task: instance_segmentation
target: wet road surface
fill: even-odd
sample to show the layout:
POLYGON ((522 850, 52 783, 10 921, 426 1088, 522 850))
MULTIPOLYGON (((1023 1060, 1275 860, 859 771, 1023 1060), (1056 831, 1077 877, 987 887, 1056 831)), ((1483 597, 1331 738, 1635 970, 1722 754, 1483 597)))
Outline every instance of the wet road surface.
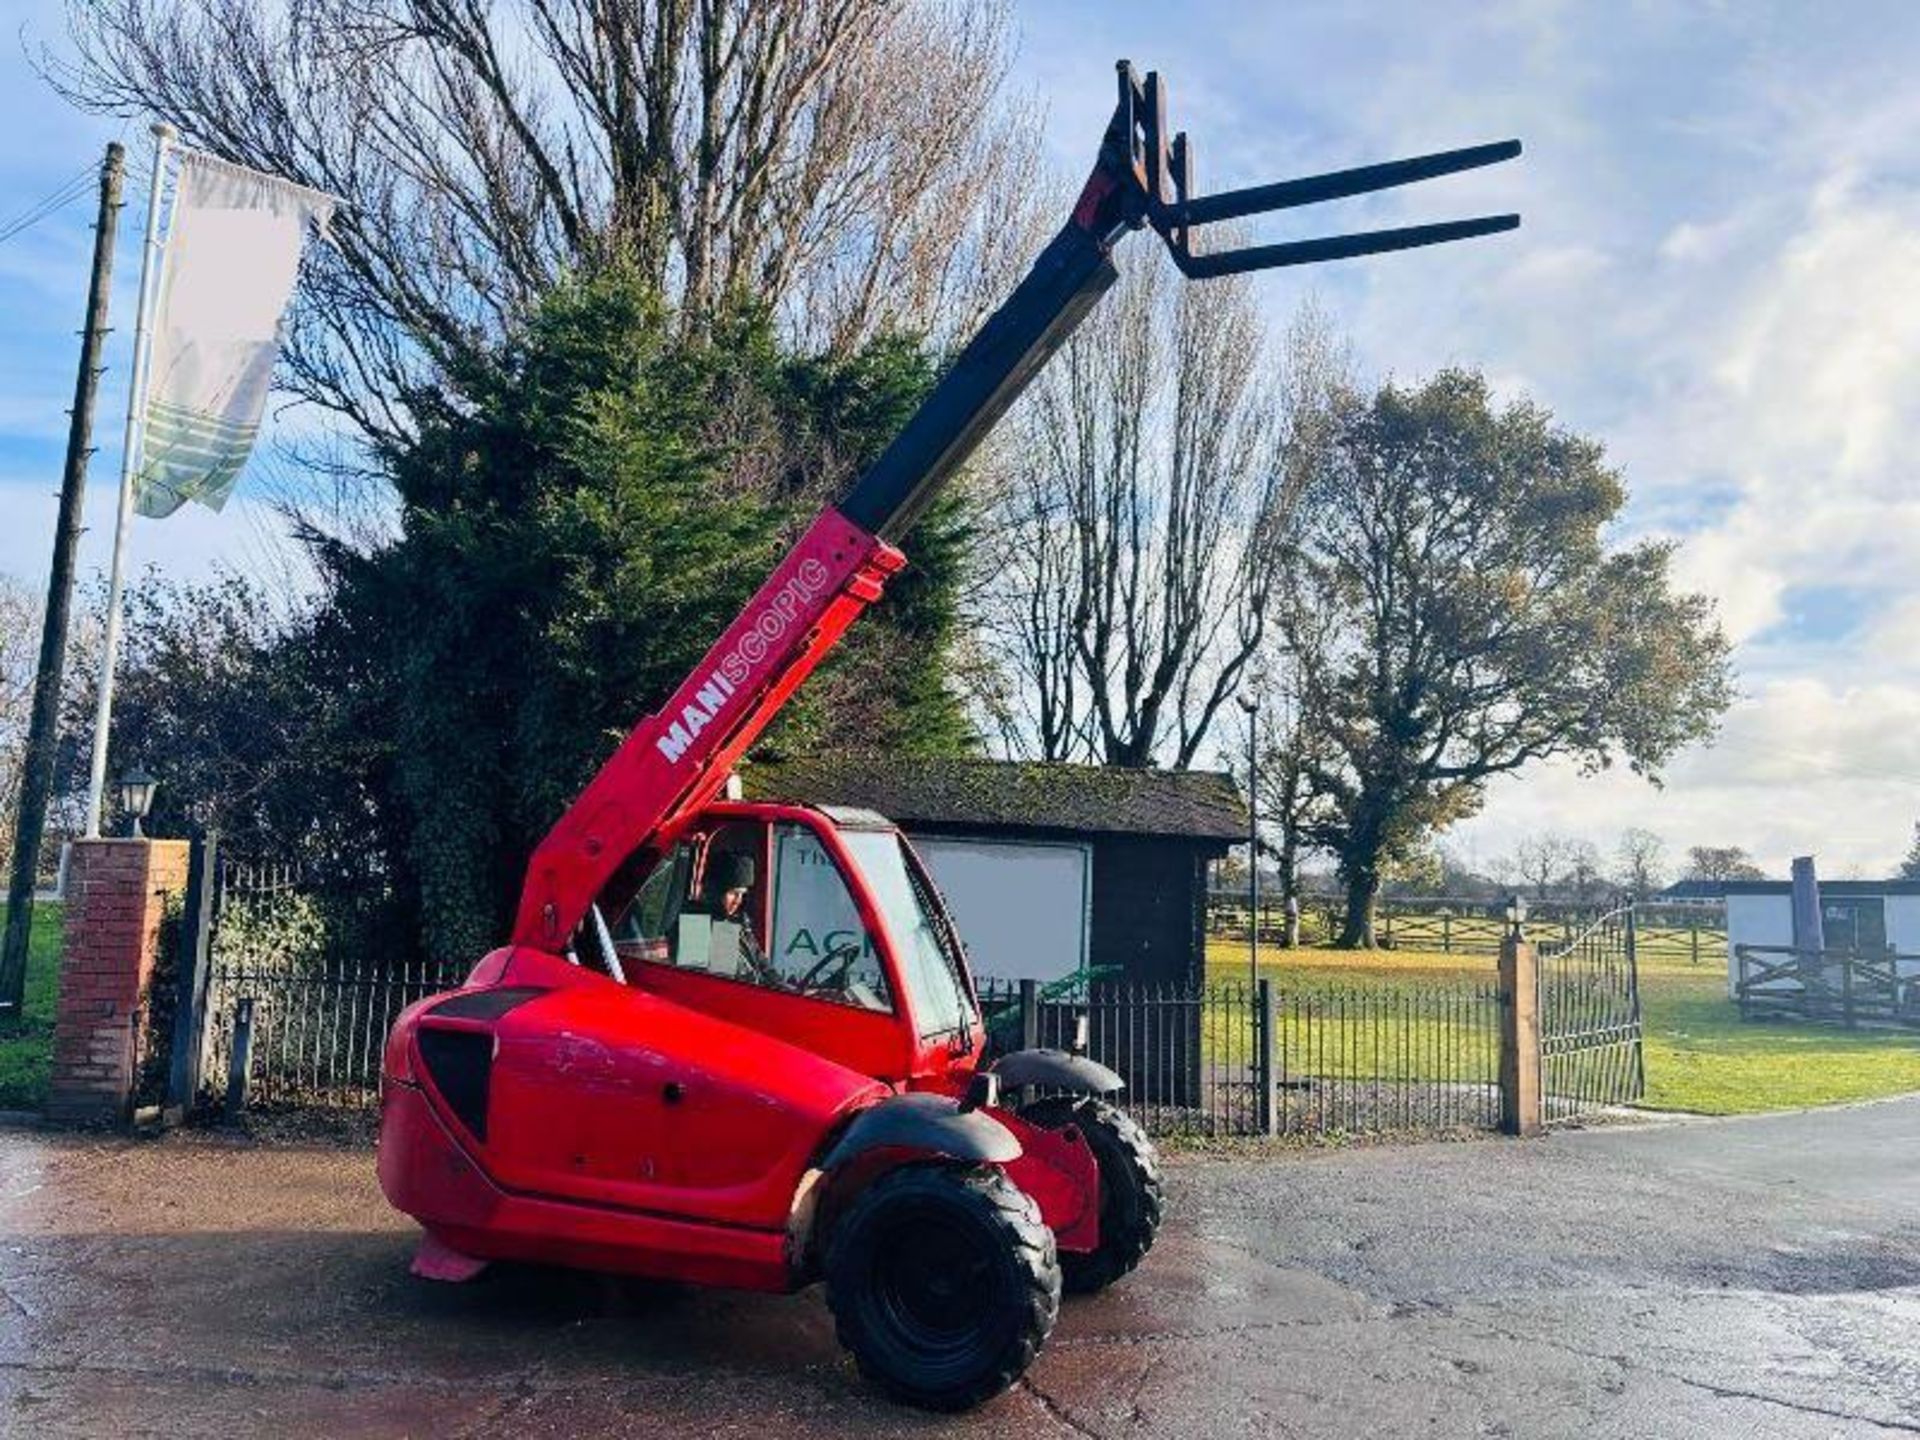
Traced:
POLYGON ((1174 1163, 1170 1228, 1142 1271, 1102 1298, 1069 1302, 1047 1349, 1023 1386, 966 1418, 923 1416, 878 1402, 840 1354, 818 1293, 772 1300, 519 1269, 462 1288, 434 1286, 405 1274, 414 1232, 380 1200, 367 1151, 254 1147, 186 1137, 153 1143, 0 1130, 0 1435, 546 1436, 640 1433, 664 1436, 1041 1435, 1846 1436, 1920 1432, 1920 1098, 1806 1115, 1595 1130, 1521 1144, 1495 1141, 1174 1163))

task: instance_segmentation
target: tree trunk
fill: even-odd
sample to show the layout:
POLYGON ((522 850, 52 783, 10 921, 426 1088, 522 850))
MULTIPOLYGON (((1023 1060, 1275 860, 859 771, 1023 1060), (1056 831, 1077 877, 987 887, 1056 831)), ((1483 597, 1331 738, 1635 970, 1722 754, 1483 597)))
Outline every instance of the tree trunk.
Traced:
POLYGON ((1298 899, 1298 854, 1294 828, 1289 824, 1283 827, 1283 836, 1279 856, 1279 874, 1284 920, 1282 947, 1289 949, 1298 948, 1300 941, 1300 925, 1298 899))
POLYGON ((1346 911, 1342 933, 1337 942, 1338 949, 1375 949, 1374 926, 1374 909, 1381 882, 1377 861, 1369 860, 1363 863, 1349 862, 1346 868, 1346 911))

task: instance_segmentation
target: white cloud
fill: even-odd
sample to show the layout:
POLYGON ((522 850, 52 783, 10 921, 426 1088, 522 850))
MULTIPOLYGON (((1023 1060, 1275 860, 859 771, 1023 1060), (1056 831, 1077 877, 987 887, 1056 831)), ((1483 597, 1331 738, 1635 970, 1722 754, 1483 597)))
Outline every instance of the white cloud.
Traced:
MULTIPOLYGON (((1423 7, 1209 7, 1150 25, 1138 10, 1075 10, 1073 50, 1100 55, 1104 21, 1142 61, 1174 67, 1177 118, 1194 129, 1209 183, 1229 184, 1519 134, 1527 153, 1516 163, 1301 217, 1288 235, 1518 209, 1524 225, 1514 236, 1317 270, 1308 283, 1353 334, 1363 364, 1410 379, 1454 361, 1482 366, 1505 393, 1530 392, 1574 428, 1603 438, 1634 494, 1623 529, 1680 536, 1679 578, 1717 598, 1748 690, 1717 748, 1673 764, 1664 792, 1622 774, 1586 779, 1554 767, 1496 787, 1486 811, 1457 837, 1490 857, 1526 830, 1552 828, 1607 842, 1625 824, 1652 823, 1672 844, 1742 843, 1775 866, 1808 849, 1844 867, 1884 868, 1905 848, 1920 797, 1920 633, 1920 486, 1909 458, 1920 423, 1920 98, 1909 80, 1920 53, 1920 9, 1907 4, 1583 7, 1521 4, 1479 6, 1437 26, 1423 7), (1802 623, 1802 593, 1841 587, 1858 599, 1858 625, 1802 623), (1173 37, 1223 23, 1232 43, 1199 54, 1173 37)), ((1282 314, 1305 286, 1283 271, 1266 291, 1282 314)))
POLYGON ((1684 756, 1669 769, 1663 789, 1618 770, 1589 778, 1560 763, 1495 783, 1485 814, 1461 826, 1455 839, 1485 858, 1509 853, 1521 835, 1548 829, 1591 839, 1608 851, 1622 829, 1637 825, 1661 834, 1673 859, 1693 844, 1737 844, 1749 849, 1769 872, 1783 874, 1792 855, 1813 853, 1826 873, 1882 873, 1904 847, 1920 814, 1920 688, 1871 682, 1849 686, 1805 677, 1768 682, 1730 712, 1719 744, 1684 756))

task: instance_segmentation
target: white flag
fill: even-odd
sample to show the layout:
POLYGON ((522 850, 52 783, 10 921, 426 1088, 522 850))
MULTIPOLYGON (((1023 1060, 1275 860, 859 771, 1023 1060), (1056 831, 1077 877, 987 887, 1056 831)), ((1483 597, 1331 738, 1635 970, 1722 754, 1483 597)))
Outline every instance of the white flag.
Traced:
POLYGON ((323 234, 335 204, 330 196, 210 157, 188 151, 182 155, 154 325, 136 502, 139 513, 156 519, 171 514, 190 498, 219 511, 232 491, 257 437, 278 352, 282 319, 293 290, 308 229, 317 225, 323 234))

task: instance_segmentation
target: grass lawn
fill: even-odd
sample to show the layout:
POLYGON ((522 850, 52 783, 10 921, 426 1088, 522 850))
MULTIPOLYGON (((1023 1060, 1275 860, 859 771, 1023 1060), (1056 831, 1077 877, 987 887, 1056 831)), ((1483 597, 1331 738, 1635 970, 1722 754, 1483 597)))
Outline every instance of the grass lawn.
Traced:
MULTIPOLYGON (((24 1024, 17 1029, 0 1026, 0 1109, 39 1109, 44 1101, 50 1066, 57 976, 61 942, 62 907, 56 903, 43 902, 35 905, 26 979, 24 1024)), ((0 924, 4 923, 7 908, 0 903, 0 924)))
MULTIPOLYGON (((1754 1113, 1881 1097, 1920 1089, 1920 1036, 1905 1032, 1848 1031, 1837 1027, 1783 1021, 1743 1022, 1727 994, 1723 959, 1718 954, 1696 966, 1678 955, 1642 956, 1640 972, 1648 1108, 1714 1114, 1754 1113)), ((1498 974, 1495 960, 1485 957, 1403 950, 1353 953, 1308 948, 1289 953, 1263 946, 1261 975, 1297 989, 1369 988, 1425 980, 1489 981, 1498 974)), ((1215 939, 1207 947, 1210 980, 1242 980, 1248 972, 1245 944, 1215 939)), ((1424 1031, 1433 1021, 1416 1020, 1414 1044, 1432 1043, 1424 1031)))
MULTIPOLYGON (((1469 1001, 1459 989, 1419 983, 1458 981, 1489 988, 1497 981, 1497 966, 1491 958, 1411 950, 1351 952, 1314 948, 1286 952, 1263 945, 1260 973, 1278 988, 1278 1029, 1285 1065, 1325 1077, 1369 1078, 1382 1072, 1414 1074, 1428 1080, 1477 1082, 1497 1079, 1498 1055, 1497 1016, 1469 1001), (1399 1001, 1368 1003, 1368 992, 1398 991, 1399 1001)), ((1204 1042, 1214 1059, 1231 1061, 1246 1060, 1252 1037, 1238 1011, 1209 1011, 1204 1042)), ((1248 978, 1246 945, 1213 939, 1208 944, 1209 980, 1244 983, 1248 978)))

